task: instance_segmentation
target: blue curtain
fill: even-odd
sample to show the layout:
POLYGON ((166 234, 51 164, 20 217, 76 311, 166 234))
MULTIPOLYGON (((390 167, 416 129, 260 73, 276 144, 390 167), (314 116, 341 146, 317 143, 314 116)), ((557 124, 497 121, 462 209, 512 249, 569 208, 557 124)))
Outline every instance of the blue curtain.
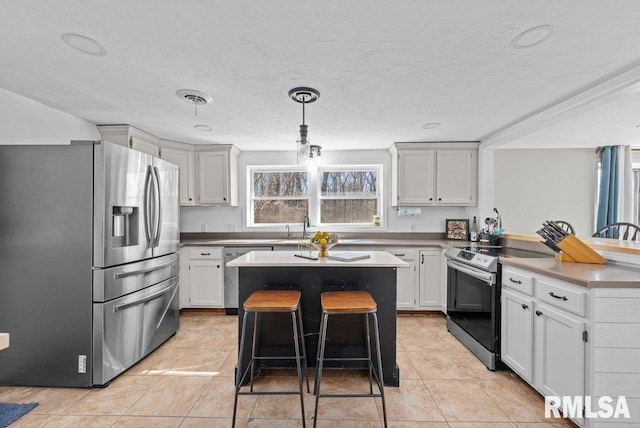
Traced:
POLYGON ((618 211, 619 207, 620 183, 619 184, 620 170, 620 150, 624 147, 620 146, 608 146, 600 148, 600 161, 601 165, 600 170, 597 213, 596 226, 596 231, 608 224, 619 222, 619 215, 618 211))

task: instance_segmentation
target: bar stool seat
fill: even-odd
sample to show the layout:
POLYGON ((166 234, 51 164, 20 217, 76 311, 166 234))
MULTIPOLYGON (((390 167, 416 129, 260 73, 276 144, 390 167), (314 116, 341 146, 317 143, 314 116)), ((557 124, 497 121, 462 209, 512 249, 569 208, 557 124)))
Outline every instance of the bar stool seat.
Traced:
POLYGON ((303 428, 306 426, 305 422, 303 382, 303 377, 307 377, 307 391, 309 391, 309 384, 307 373, 306 353, 300 304, 301 292, 296 290, 259 290, 252 293, 243 304, 244 311, 238 359, 238 367, 236 377, 236 388, 234 400, 232 427, 235 426, 238 399, 238 395, 300 395, 302 422, 303 428), (258 326, 258 315, 272 313, 287 313, 291 314, 292 320, 293 342, 296 356, 256 356, 256 342, 258 326), (254 367, 256 360, 275 360, 295 359, 298 376, 299 386, 299 391, 253 391, 254 367), (250 361, 243 373, 241 367, 243 356, 248 315, 254 313, 254 326, 251 349, 252 353, 250 361), (250 392, 240 391, 248 373, 250 377, 250 392))
POLYGON ((367 291, 334 291, 321 293, 322 316, 321 320, 314 393, 316 397, 314 415, 314 427, 316 426, 319 400, 320 397, 336 397, 340 398, 363 397, 381 397, 382 403, 384 426, 387 427, 386 407, 385 403, 379 333, 377 314, 377 303, 367 291), (361 313, 364 317, 366 357, 353 357, 325 358, 327 335, 327 327, 330 316, 349 315, 361 313), (320 387, 323 367, 325 361, 367 361, 369 373, 369 394, 320 394, 320 387), (371 317, 374 329, 376 368, 371 355, 371 338, 369 325, 371 317), (379 391, 378 395, 373 393, 372 373, 374 375, 379 391))

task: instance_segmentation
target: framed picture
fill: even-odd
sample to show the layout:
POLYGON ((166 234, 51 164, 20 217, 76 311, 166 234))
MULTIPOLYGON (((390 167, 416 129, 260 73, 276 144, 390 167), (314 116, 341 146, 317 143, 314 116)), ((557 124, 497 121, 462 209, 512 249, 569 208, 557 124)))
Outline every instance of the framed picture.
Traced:
POLYGON ((446 235, 447 239, 454 240, 468 240, 469 224, 469 219, 446 219, 446 235))

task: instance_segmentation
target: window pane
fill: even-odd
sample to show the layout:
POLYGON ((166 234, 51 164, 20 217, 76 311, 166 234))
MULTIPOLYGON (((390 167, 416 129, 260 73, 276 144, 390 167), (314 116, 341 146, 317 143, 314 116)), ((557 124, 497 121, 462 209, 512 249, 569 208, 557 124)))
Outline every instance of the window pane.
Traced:
POLYGON ((281 200, 255 200, 254 205, 253 220, 254 224, 283 223, 302 223, 304 215, 308 213, 308 199, 298 200, 281 200))
POLYGON ((325 199, 321 201, 321 223, 371 223, 373 216, 377 214, 377 199, 325 199))
POLYGON ((367 170, 369 171, 324 171, 321 175, 321 196, 346 196, 350 195, 367 196, 375 196, 377 193, 377 171, 367 170))
POLYGON ((253 177, 253 196, 258 197, 277 197, 308 196, 308 175, 306 171, 288 172, 270 172, 264 171, 262 172, 254 172, 253 177))

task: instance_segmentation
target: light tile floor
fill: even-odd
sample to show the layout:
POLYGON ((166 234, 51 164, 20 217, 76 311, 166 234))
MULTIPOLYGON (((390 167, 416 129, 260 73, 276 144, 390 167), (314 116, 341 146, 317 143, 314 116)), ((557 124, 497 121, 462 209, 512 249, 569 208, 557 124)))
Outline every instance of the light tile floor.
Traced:
MULTIPOLYGON (((182 314, 179 332, 149 356, 117 378, 105 389, 0 387, 0 402, 40 402, 39 406, 13 424, 11 428, 28 427, 231 427, 234 390, 234 367, 237 360, 237 317, 211 313, 187 312, 182 314)), ((444 317, 437 315, 398 315, 397 361, 400 368, 401 384, 399 388, 385 388, 389 427, 529 427, 533 428, 575 426, 567 420, 545 419, 543 398, 515 375, 506 371, 490 372, 446 330, 444 317)), ((237 427, 301 427, 299 396, 240 396, 237 427)), ((381 399, 366 398, 337 399, 325 398, 320 400, 318 427, 381 427, 381 399)), ((322 384, 324 392, 334 388, 356 391, 368 390, 368 380, 359 372, 329 371, 322 384)), ((292 370, 272 370, 255 386, 266 390, 277 388, 296 389, 297 378, 292 370)), ((314 396, 308 393, 305 398, 306 422, 312 424, 314 396)))

